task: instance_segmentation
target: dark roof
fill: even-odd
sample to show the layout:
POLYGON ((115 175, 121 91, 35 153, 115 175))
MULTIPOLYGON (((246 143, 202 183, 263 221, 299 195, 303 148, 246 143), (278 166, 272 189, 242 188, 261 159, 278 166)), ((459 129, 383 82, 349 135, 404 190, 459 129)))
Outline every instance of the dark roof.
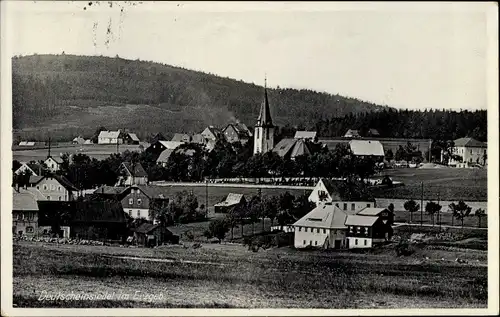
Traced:
POLYGON ((140 189, 145 195, 152 199, 166 199, 172 195, 171 187, 169 186, 161 186, 147 185, 149 186, 143 185, 137 185, 139 186, 134 186, 140 189))
POLYGON ((350 182, 338 180, 321 179, 331 197, 333 201, 374 201, 374 197, 364 184, 357 182, 350 182))
POLYGON ((93 201, 79 201, 75 202, 74 211, 71 220, 73 222, 115 222, 122 223, 126 222, 126 220, 124 212, 120 202, 111 200, 103 200, 99 201, 95 200, 93 201))
POLYGON ((454 141, 454 146, 457 147, 476 147, 485 148, 488 146, 483 142, 479 141, 469 137, 465 137, 467 138, 461 138, 454 141))
POLYGON ((268 99, 267 90, 265 87, 264 92, 264 100, 262 104, 261 103, 260 111, 257 122, 256 126, 260 126, 267 127, 265 126, 272 127, 273 125, 270 110, 268 99))
POLYGON ((274 147, 272 151, 276 153, 282 157, 287 157, 294 158, 297 156, 311 154, 311 151, 307 143, 302 139, 290 139, 286 138, 288 139, 283 139, 274 147))
POLYGON ((117 187, 104 185, 98 188, 93 192, 94 194, 107 195, 120 195, 124 193, 128 188, 129 187, 117 187))
POLYGON ((379 136, 380 134, 378 130, 376 129, 372 129, 374 128, 370 129, 369 128, 368 135, 373 136, 379 136))
POLYGON ((122 165, 126 170, 130 176, 137 177, 147 177, 147 173, 146 172, 140 163, 138 162, 134 164, 134 168, 132 168, 132 164, 129 162, 123 162, 122 165))
POLYGON ((154 230, 159 227, 159 224, 155 225, 148 223, 143 223, 138 227, 133 230, 134 231, 138 233, 142 233, 146 234, 154 230))
POLYGON ((49 158, 53 159, 56 163, 60 164, 64 163, 63 162, 62 158, 59 157, 49 156, 48 155, 47 159, 49 158))
POLYGON ((40 182, 44 177, 45 176, 37 176, 31 175, 29 179, 29 183, 33 185, 34 185, 40 182))

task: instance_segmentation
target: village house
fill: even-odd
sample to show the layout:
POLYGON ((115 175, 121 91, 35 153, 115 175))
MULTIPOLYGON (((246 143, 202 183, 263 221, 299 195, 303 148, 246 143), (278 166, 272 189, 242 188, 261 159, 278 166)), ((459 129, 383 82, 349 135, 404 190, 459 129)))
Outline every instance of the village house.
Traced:
POLYGON ((326 203, 318 206, 293 224, 294 230, 294 244, 295 248, 315 247, 324 248, 331 248, 338 249, 347 247, 347 237, 346 239, 347 228, 345 222, 349 214, 354 214, 354 212, 342 210, 331 203, 326 203))
POLYGON ((251 133, 246 125, 238 122, 233 124, 233 123, 228 124, 223 130, 222 132, 226 140, 230 143, 239 142, 243 144, 245 144, 252 137, 252 133, 251 133))
POLYGON ((376 207, 376 201, 363 184, 359 183, 349 183, 341 180, 337 181, 326 179, 320 179, 312 191, 308 198, 309 201, 313 202, 318 206, 325 203, 332 203, 337 207, 344 211, 357 212, 367 207, 376 207))
POLYGON ((28 236, 33 236, 37 235, 38 229, 38 207, 36 195, 26 189, 18 188, 13 190, 12 225, 12 231, 13 235, 28 236))
POLYGON ((163 244, 167 242, 172 243, 179 243, 179 237, 175 235, 169 230, 165 227, 158 224, 143 223, 138 227, 134 229, 134 239, 137 245, 148 247, 158 246, 163 244))
POLYGON ((199 134, 194 134, 191 139, 191 142, 197 144, 204 145, 207 141, 201 133, 197 133, 199 134))
POLYGON ((123 140, 120 129, 116 131, 101 131, 98 136, 98 144, 123 144, 123 140))
POLYGON ((218 141, 222 136, 222 131, 219 129, 213 126, 209 126, 202 131, 201 134, 206 141, 218 141))
POLYGON ((139 139, 135 133, 123 133, 121 134, 123 141, 124 144, 138 145, 140 144, 140 140, 139 139))
POLYGON ((370 248, 377 244, 383 243, 391 238, 392 234, 392 227, 386 222, 385 224, 382 217, 378 215, 370 215, 369 213, 363 214, 363 210, 355 215, 348 215, 345 224, 347 227, 347 248, 351 249, 356 248, 370 248))
POLYGON ((63 176, 52 174, 44 176, 30 176, 29 183, 30 187, 34 187, 44 196, 46 200, 65 201, 70 201, 75 199, 78 195, 78 189, 67 179, 63 176))
POLYGON ((63 162, 62 158, 58 157, 53 157, 49 155, 45 161, 44 160, 44 164, 48 167, 47 168, 50 172, 54 173, 61 169, 61 165, 63 162))
POLYGON ((381 142, 373 140, 352 140, 349 142, 349 146, 354 155, 362 158, 371 157, 382 161, 385 155, 383 146, 382 146, 381 142))
POLYGON ((359 138, 361 137, 358 130, 355 130, 349 129, 344 136, 346 138, 359 138))
POLYGON ((163 136, 163 134, 159 132, 160 133, 156 133, 152 138, 151 136, 150 142, 151 144, 155 143, 159 141, 167 141, 167 138, 163 136))
POLYGON ((119 171, 119 175, 117 183, 117 186, 144 185, 148 183, 148 175, 142 166, 138 161, 137 163, 123 162, 120 166, 119 171))
POLYGON ((181 145, 185 144, 185 142, 169 141, 164 141, 160 140, 151 144, 146 150, 146 151, 154 154, 155 155, 160 155, 164 150, 169 149, 174 150, 180 146, 181 145))
POLYGON ((306 140, 312 142, 317 142, 317 132, 313 131, 296 131, 294 138, 295 139, 299 139, 306 140))
POLYGON ((72 144, 83 144, 85 143, 85 139, 80 136, 77 137, 76 137, 72 140, 72 144))
POLYGON ((40 164, 34 163, 28 163, 24 162, 19 168, 14 171, 15 175, 19 175, 23 173, 28 172, 31 174, 29 175, 37 176, 42 173, 41 172, 42 168, 40 164))
POLYGON ((234 208, 238 206, 246 205, 246 200, 243 194, 231 193, 229 193, 225 200, 214 205, 214 209, 215 213, 228 213, 234 208))
POLYGON ((451 150, 452 155, 449 160, 448 164, 453 165, 459 167, 467 167, 473 163, 485 165, 487 161, 487 145, 483 142, 474 139, 469 137, 461 138, 454 141, 454 146, 451 150), (461 160, 454 159, 453 155, 459 156, 461 160))
POLYGON ((180 142, 187 143, 191 142, 191 138, 190 135, 181 133, 175 133, 171 140, 171 141, 176 142, 180 142))
POLYGON ((368 130, 367 135, 369 137, 380 137, 380 134, 378 130, 372 128, 368 130))

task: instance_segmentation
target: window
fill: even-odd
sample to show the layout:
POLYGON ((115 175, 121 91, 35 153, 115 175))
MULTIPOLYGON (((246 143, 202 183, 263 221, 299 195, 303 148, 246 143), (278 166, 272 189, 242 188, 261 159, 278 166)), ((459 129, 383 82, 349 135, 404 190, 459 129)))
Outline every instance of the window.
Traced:
POLYGON ((307 241, 306 243, 306 240, 303 240, 303 244, 306 245, 307 241))
POLYGON ((60 197, 59 195, 58 200, 61 201, 61 196, 60 197))
POLYGON ((306 229, 303 231, 307 232, 307 227, 303 228, 306 229))
POLYGON ((309 245, 312 245, 312 241, 310 241, 309 245))
POLYGON ((47 200, 50 200, 51 199, 50 196, 47 196, 47 200))
POLYGON ((128 212, 129 216, 132 216, 132 210, 128 210, 130 211, 128 212))
POLYGON ((369 209, 371 206, 371 204, 368 203, 367 206, 369 209))
POLYGON ((364 240, 364 244, 366 247, 367 243, 367 240, 364 240))
POLYGON ((61 191, 62 190, 61 186, 58 186, 58 191, 61 191))
POLYGON ((357 232, 361 233, 361 229, 362 229, 359 225, 357 228, 357 232))
POLYGON ((137 212, 137 217, 141 217, 141 213, 139 209, 137 212))
POLYGON ((133 198, 129 198, 129 205, 133 205, 133 198))
POLYGON ((354 211, 355 209, 355 203, 352 203, 351 206, 351 210, 354 211))
POLYGON ((268 132, 266 135, 266 139, 269 140, 270 136, 270 135, 268 132))
POLYGON ((55 185, 53 184, 51 184, 50 188, 51 190, 55 190, 55 185))
POLYGON ((137 204, 140 205, 142 204, 142 200, 141 199, 137 199, 137 204))
POLYGON ((317 246, 317 241, 315 241, 315 245, 317 246))
POLYGON ((34 232, 34 228, 30 226, 26 227, 26 232, 29 233, 33 233, 34 232))
POLYGON ((368 231, 369 231, 368 227, 365 227, 365 234, 368 235, 368 231))
POLYGON ((351 225, 349 228, 350 233, 353 233, 353 228, 351 225))
POLYGON ((298 231, 300 232, 301 231, 301 227, 298 227, 298 231))
POLYGON ((43 190, 47 190, 47 185, 43 185, 43 190))
POLYGON ((346 210, 347 210, 347 203, 344 203, 343 205, 343 209, 346 210))
POLYGON ((41 188, 38 186, 36 186, 37 190, 39 190, 41 188))
POLYGON ((355 245, 358 245, 358 239, 355 239, 355 245))
POLYGON ((339 207, 339 203, 335 203, 335 206, 338 207, 339 207))
POLYGON ((316 229, 317 231, 318 234, 320 231, 320 229, 319 228, 316 229))
POLYGON ((326 234, 326 229, 323 229, 323 233, 326 234))
POLYGON ((259 137, 259 133, 260 129, 256 129, 256 136, 257 140, 259 137))

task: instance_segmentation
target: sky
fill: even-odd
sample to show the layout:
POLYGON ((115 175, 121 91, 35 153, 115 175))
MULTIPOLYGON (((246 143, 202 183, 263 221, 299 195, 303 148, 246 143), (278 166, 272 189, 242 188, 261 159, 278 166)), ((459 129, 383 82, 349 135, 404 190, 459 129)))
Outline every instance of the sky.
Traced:
POLYGON ((422 4, 328 3, 235 3, 169 2, 165 3, 95 2, 19 2, 8 2, 8 25, 15 33, 10 32, 10 55, 54 54, 101 55, 153 61, 211 73, 263 85, 265 75, 268 85, 328 92, 400 108, 417 109, 487 109, 488 23, 485 4, 433 3, 422 4))

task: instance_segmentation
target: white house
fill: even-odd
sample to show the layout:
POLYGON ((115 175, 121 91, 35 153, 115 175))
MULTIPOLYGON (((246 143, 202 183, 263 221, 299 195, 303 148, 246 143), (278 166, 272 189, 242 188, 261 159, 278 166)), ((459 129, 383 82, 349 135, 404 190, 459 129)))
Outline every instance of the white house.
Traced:
POLYGON ((344 137, 349 138, 359 138, 360 136, 359 132, 357 131, 359 130, 355 130, 349 129, 344 136, 344 137))
POLYGON ((36 173, 34 168, 30 167, 28 163, 22 163, 22 165, 15 171, 13 172, 17 175, 21 174, 27 171, 30 172, 31 175, 36 176, 37 176, 37 173, 36 173))
POLYGON ((31 176, 29 182, 31 187, 35 188, 44 196, 46 200, 67 201, 73 200, 78 194, 78 189, 68 180, 63 176, 54 175, 49 176, 31 176))
POLYGON ((120 137, 121 131, 119 130, 117 131, 102 131, 99 133, 98 140, 98 144, 122 144, 124 140, 120 137))
POLYGON ((56 157, 48 156, 46 160, 44 162, 50 172, 55 172, 61 169, 61 165, 63 162, 62 158, 58 157, 56 157))
POLYGON ((80 136, 77 137, 76 137, 72 140, 72 144, 83 144, 85 143, 85 139, 80 136))
POLYGON ((296 131, 294 138, 295 139, 299 139, 308 140, 314 142, 317 140, 317 132, 315 131, 296 131))
POLYGON ((372 140, 351 140, 349 143, 350 148, 354 155, 362 157, 374 157, 383 158, 385 154, 384 151, 383 146, 380 141, 372 140))
POLYGON ((472 138, 461 138, 454 141, 454 146, 451 150, 452 154, 461 157, 461 161, 450 158, 448 165, 458 165, 461 163, 467 164, 476 163, 484 165, 486 162, 487 147, 486 143, 476 140, 472 138))
POLYGON ((330 203, 326 203, 316 207, 313 210, 293 224, 294 230, 294 244, 295 248, 304 248, 308 246, 324 248, 333 248, 338 249, 347 247, 347 226, 344 224, 347 218, 352 212, 342 210, 336 206, 330 203))
POLYGON ((353 212, 357 212, 366 207, 376 207, 376 201, 362 184, 354 183, 348 183, 345 181, 336 181, 325 179, 320 179, 312 191, 308 198, 309 201, 313 202, 318 206, 322 204, 331 203, 343 211, 353 212))

